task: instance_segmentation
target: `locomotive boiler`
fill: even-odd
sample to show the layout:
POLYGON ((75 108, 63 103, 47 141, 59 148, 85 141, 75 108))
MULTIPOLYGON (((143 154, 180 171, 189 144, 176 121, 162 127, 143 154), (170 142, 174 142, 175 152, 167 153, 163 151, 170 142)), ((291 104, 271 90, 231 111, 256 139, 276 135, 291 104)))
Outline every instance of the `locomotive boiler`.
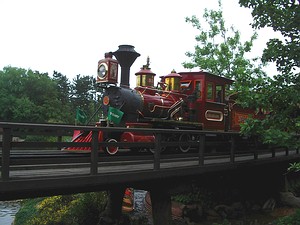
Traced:
MULTIPOLYGON (((225 96, 225 88, 233 83, 232 80, 203 71, 195 72, 184 72, 176 73, 174 70, 169 74, 160 77, 161 79, 155 87, 154 78, 157 75, 151 71, 149 57, 147 63, 135 74, 137 83, 136 87, 132 89, 129 86, 130 68, 136 59, 140 54, 135 51, 133 46, 129 45, 120 45, 118 51, 106 53, 104 58, 98 62, 97 77, 96 81, 100 88, 104 89, 102 100, 102 109, 105 120, 104 124, 116 126, 127 127, 168 128, 183 129, 237 131, 240 129, 240 123, 247 118, 250 114, 255 117, 255 111, 251 109, 246 109, 241 107, 235 103, 233 95, 229 96, 225 96), (120 64, 121 70, 121 81, 118 86, 118 68, 120 64)), ((155 139, 154 135, 143 135, 132 132, 123 132, 113 136, 99 134, 99 141, 118 142, 140 142, 144 141, 152 143, 155 139)), ((74 142, 89 141, 91 135, 78 132, 73 138, 74 142)), ((178 140, 184 141, 193 138, 185 135, 174 137, 178 140)), ((119 148, 106 148, 107 153, 112 154, 116 154, 119 148)), ((187 152, 189 147, 180 147, 181 152, 187 152)), ((75 151, 79 149, 69 149, 75 151)), ((85 151, 90 150, 86 147, 85 151)))

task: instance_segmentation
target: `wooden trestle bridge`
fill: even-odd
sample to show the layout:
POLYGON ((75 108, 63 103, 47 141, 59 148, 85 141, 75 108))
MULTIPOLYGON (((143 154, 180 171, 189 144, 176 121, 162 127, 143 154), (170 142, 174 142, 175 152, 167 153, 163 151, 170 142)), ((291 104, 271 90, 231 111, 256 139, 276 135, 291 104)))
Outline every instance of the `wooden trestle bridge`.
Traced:
POLYGON ((136 187, 151 191, 152 202, 157 195, 157 202, 161 201, 161 190, 158 186, 168 187, 168 183, 180 181, 184 182, 190 178, 194 178, 202 174, 223 171, 229 171, 258 166, 294 162, 300 159, 299 149, 293 149, 273 148, 260 145, 251 138, 242 137, 239 133, 230 132, 183 130, 102 127, 61 125, 51 124, 36 124, 0 122, 0 127, 2 131, 1 154, 0 200, 9 200, 33 197, 94 191, 115 190, 121 187, 136 187), (142 133, 150 133, 155 135, 155 143, 128 143, 98 142, 98 135, 100 131, 109 132, 121 132, 130 130, 142 133), (88 143, 83 142, 79 143, 70 142, 74 130, 92 131, 92 141, 88 143), (192 134, 194 138, 187 142, 181 142, 167 138, 178 132, 192 134), (109 156, 99 151, 100 146, 118 146, 122 149, 117 155, 109 156), (68 153, 60 150, 68 147, 90 147, 92 152, 83 154, 68 153), (180 146, 189 146, 192 150, 184 154, 176 150, 180 146), (140 151, 132 151, 128 149, 151 149, 153 153, 147 153, 140 151), (43 142, 41 137, 47 137, 43 142), (17 141, 15 137, 20 137, 17 141))

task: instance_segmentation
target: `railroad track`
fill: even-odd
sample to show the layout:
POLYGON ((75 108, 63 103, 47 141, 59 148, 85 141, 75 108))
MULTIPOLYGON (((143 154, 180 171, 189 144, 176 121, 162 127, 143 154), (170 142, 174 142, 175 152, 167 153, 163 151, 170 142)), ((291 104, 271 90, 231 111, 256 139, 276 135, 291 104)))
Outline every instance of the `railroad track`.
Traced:
MULTIPOLYGON (((52 150, 34 151, 33 150, 24 152, 24 151, 19 150, 17 151, 12 151, 10 157, 10 166, 12 170, 19 169, 42 168, 64 168, 85 167, 89 167, 91 158, 89 153, 69 153, 56 150, 52 150)), ((120 151, 118 155, 111 156, 103 153, 99 153, 98 162, 99 166, 107 166, 123 164, 123 165, 153 163, 153 154, 149 153, 140 154, 136 154, 128 152, 129 151, 125 149, 120 151)), ((160 158, 161 163, 171 163, 196 161, 200 158, 197 153, 189 153, 171 154, 163 153, 160 158)), ((207 162, 214 162, 221 161, 230 157, 230 153, 210 153, 205 155, 204 157, 207 162)), ((235 154, 236 159, 249 158, 249 160, 253 159, 253 153, 245 153, 235 154)), ((264 155, 269 157, 271 153, 269 153, 264 155)), ((0 153, 0 167, 2 159, 0 153)), ((280 154, 284 154, 283 150, 280 154)))

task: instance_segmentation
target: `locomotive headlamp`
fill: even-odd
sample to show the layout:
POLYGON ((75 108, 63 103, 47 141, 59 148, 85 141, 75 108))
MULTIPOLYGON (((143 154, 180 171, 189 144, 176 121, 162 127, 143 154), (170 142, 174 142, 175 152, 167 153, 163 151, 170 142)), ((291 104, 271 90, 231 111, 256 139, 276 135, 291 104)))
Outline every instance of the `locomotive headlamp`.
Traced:
POLYGON ((108 67, 106 63, 101 63, 98 68, 98 77, 100 80, 105 78, 107 74, 108 70, 108 67))
POLYGON ((96 81, 97 83, 101 83, 116 84, 118 81, 118 61, 112 58, 112 56, 113 56, 111 52, 107 53, 105 53, 105 59, 100 60, 98 63, 97 75, 97 79, 96 81))

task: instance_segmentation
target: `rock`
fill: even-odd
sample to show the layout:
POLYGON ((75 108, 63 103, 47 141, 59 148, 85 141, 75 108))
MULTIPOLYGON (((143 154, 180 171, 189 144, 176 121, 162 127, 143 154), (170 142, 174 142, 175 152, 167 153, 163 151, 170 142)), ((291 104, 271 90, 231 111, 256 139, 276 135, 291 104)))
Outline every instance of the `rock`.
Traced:
POLYGON ((219 217, 219 215, 216 211, 212 209, 208 209, 206 212, 209 217, 211 217, 215 218, 219 217))
POLYGON ((186 205, 183 209, 183 217, 186 221, 190 223, 193 222, 198 222, 202 220, 204 215, 202 206, 194 204, 195 205, 186 205))
POLYGON ((253 204, 251 208, 251 210, 255 212, 259 212, 261 210, 261 206, 258 204, 253 204))
POLYGON ((242 203, 240 202, 236 202, 231 205, 232 206, 223 205, 219 205, 214 208, 215 211, 223 218, 228 218, 233 219, 238 218, 244 215, 245 209, 242 203))
POLYGON ((294 195, 293 193, 289 192, 281 192, 280 195, 280 200, 282 203, 283 204, 287 206, 300 208, 300 198, 295 196, 294 195))
POLYGON ((100 217, 100 219, 97 225, 111 225, 115 224, 115 221, 108 217, 100 217))
POLYGON ((240 217, 244 215, 245 213, 245 209, 242 203, 240 202, 236 202, 232 204, 231 207, 233 208, 234 212, 232 216, 236 218, 236 217, 240 217))
POLYGON ((273 211, 276 205, 276 201, 272 198, 271 198, 267 200, 262 207, 262 210, 266 212, 268 212, 273 211))
POLYGON ((172 209, 171 207, 172 213, 172 218, 174 219, 178 218, 182 218, 183 216, 183 211, 186 206, 180 203, 176 202, 172 202, 172 209))
POLYGON ((234 214, 234 209, 232 207, 225 205, 219 205, 215 207, 214 210, 223 218, 232 218, 234 214))

